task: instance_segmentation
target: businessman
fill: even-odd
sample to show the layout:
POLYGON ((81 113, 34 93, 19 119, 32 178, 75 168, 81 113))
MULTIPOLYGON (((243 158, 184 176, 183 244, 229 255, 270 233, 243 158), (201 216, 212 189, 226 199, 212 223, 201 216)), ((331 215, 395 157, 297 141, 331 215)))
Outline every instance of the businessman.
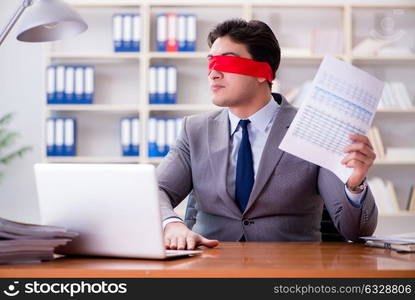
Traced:
POLYGON ((280 150, 279 145, 296 113, 296 109, 288 103, 282 95, 270 92, 280 61, 280 49, 278 41, 272 31, 265 23, 255 20, 247 22, 241 19, 232 19, 219 24, 209 33, 208 40, 210 48, 208 77, 214 104, 223 108, 217 111, 190 116, 184 119, 181 134, 175 145, 157 169, 157 173, 166 247, 172 249, 192 249, 198 246, 216 247, 220 241, 321 241, 320 224, 324 203, 338 231, 348 240, 355 240, 360 236, 372 235, 377 224, 377 209, 371 192, 366 183, 366 176, 375 159, 375 154, 367 137, 359 135, 350 136, 350 145, 344 149, 345 155, 342 163, 354 171, 345 184, 330 171, 280 150), (197 214, 195 225, 189 230, 173 210, 191 191, 196 204, 197 214))

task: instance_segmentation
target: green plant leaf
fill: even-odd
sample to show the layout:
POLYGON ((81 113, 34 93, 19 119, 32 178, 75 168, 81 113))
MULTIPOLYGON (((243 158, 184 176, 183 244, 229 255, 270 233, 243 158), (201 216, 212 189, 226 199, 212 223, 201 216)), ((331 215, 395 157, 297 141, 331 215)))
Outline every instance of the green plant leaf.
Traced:
MULTIPOLYGON (((20 135, 19 133, 15 132, 11 132, 5 127, 10 123, 13 118, 14 114, 13 113, 9 113, 0 118, 0 155, 4 151, 4 149, 10 147, 16 140, 20 135)), ((0 156, 0 165, 6 165, 14 159, 18 157, 22 157, 24 154, 32 149, 32 147, 25 146, 17 150, 12 152, 5 156, 0 156)), ((4 171, 0 171, 0 184, 4 176, 4 171)))
POLYGON ((16 139, 19 135, 18 133, 14 132, 10 132, 5 135, 5 136, 0 139, 0 151, 3 149, 8 147, 14 143, 16 139))
POLYGON ((4 126, 10 123, 13 118, 13 113, 8 113, 1 118, 0 119, 0 126, 4 126))
POLYGON ((0 164, 6 165, 12 161, 14 159, 18 157, 22 157, 24 153, 28 152, 28 151, 32 150, 32 147, 26 146, 5 156, 5 157, 0 158, 0 164))

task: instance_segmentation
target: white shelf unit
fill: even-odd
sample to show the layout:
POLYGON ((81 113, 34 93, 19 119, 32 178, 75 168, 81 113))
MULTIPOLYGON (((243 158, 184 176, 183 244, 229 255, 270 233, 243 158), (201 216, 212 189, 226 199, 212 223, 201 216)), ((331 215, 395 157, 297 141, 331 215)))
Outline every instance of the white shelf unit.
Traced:
MULTIPOLYGON (((309 48, 311 29, 336 28, 342 33, 343 49, 335 56, 369 71, 382 80, 396 80, 400 69, 404 68, 410 84, 410 78, 415 78, 415 55, 396 57, 352 56, 352 48, 360 37, 361 26, 369 26, 359 17, 369 15, 374 11, 406 10, 411 17, 415 12, 415 4, 396 1, 390 4, 340 4, 328 1, 309 3, 274 0, 258 3, 252 0, 240 1, 202 1, 193 3, 189 1, 135 1, 73 0, 68 2, 74 5, 89 24, 89 30, 78 37, 45 46, 45 67, 52 63, 93 64, 96 68, 96 89, 94 105, 46 105, 46 99, 41 99, 44 104, 45 119, 52 115, 67 115, 79 117, 78 130, 86 132, 78 134, 78 157, 47 157, 43 146, 43 161, 52 162, 147 163, 158 164, 162 158, 149 158, 147 151, 147 127, 150 116, 180 116, 217 109, 211 102, 207 79, 207 57, 209 50, 206 40, 207 34, 217 23, 230 18, 260 19, 270 25, 276 34, 282 48, 281 66, 277 74, 278 91, 284 94, 291 88, 313 77, 324 55, 312 53, 306 55, 298 54, 288 50, 309 48), (162 12, 193 13, 197 15, 197 52, 169 53, 155 52, 155 15, 162 12), (152 105, 148 104, 149 65, 162 63, 178 65, 178 105, 152 105), (120 12, 138 12, 141 16, 141 51, 137 53, 113 53, 112 48, 112 14, 120 12), (126 116, 138 116, 140 120, 140 157, 122 157, 120 153, 118 119, 126 116), (111 151, 100 151, 111 146, 111 151), (389 68, 397 69, 390 72, 389 68)), ((415 183, 415 159, 406 161, 377 160, 369 176, 385 176, 403 167, 408 177, 397 188, 401 206, 410 185, 415 183)), ((386 120, 395 124, 402 124, 398 132, 415 133, 415 107, 407 110, 394 109, 380 110, 375 119, 375 126, 386 120)), ((400 146, 399 140, 404 140, 407 146, 415 147, 415 142, 383 126, 379 126, 386 145, 400 146)), ((407 85, 411 98, 415 99, 415 86, 407 85)), ((395 183, 401 182, 400 173, 389 178, 395 183)), ((410 34, 415 28, 415 21, 408 21, 410 34)))
POLYGON ((352 59, 353 62, 366 61, 386 62, 394 62, 398 61, 407 62, 415 62, 415 56, 408 56, 388 57, 379 57, 373 56, 375 57, 367 56, 353 56, 352 59))
POLYGON ((379 159, 375 161, 375 165, 383 165, 400 166, 404 166, 409 165, 407 166, 414 165, 415 167, 415 158, 412 160, 397 160, 379 159))
POLYGON ((140 53, 62 53, 56 52, 50 54, 50 58, 53 59, 70 59, 91 60, 89 59, 98 60, 119 60, 130 59, 135 60, 133 59, 139 60, 141 57, 140 53))
POLYGON ((138 105, 129 104, 123 105, 102 104, 86 105, 80 105, 55 104, 47 106, 47 111, 51 112, 56 111, 79 111, 102 112, 126 112, 126 113, 138 111, 140 109, 138 105))
POLYGON ((45 162, 52 163, 140 163, 140 159, 137 157, 118 157, 112 156, 114 157, 98 156, 78 156, 74 157, 48 157, 45 162))

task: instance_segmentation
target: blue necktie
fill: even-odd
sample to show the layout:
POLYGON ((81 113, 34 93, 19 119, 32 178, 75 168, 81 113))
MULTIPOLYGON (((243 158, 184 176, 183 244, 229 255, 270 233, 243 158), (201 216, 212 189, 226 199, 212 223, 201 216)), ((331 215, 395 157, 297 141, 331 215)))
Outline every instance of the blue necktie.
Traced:
POLYGON ((236 168, 235 195, 235 199, 238 206, 243 213, 247 205, 254 183, 254 177, 253 160, 251 146, 247 127, 251 120, 240 120, 239 124, 242 129, 242 139, 239 147, 236 168))

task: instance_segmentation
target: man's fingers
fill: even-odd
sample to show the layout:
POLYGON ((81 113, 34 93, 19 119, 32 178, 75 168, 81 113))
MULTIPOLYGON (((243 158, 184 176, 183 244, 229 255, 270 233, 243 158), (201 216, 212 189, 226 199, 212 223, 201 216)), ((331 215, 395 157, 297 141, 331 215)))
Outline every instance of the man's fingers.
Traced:
POLYGON ((187 244, 187 249, 192 250, 196 247, 196 242, 194 237, 190 236, 188 236, 186 240, 187 244))
POLYGON ((217 240, 210 240, 202 236, 198 236, 200 237, 199 240, 199 244, 210 248, 216 247, 219 243, 219 241, 217 240))
POLYGON ((357 160, 365 164, 370 165, 370 164, 372 161, 370 158, 358 152, 354 152, 346 157, 341 161, 342 164, 346 164, 350 161, 353 160, 357 160))
POLYGON ((343 151, 346 152, 359 151, 363 152, 367 155, 371 155, 369 153, 373 152, 375 150, 374 149, 370 141, 366 136, 356 135, 352 135, 348 137, 354 143, 347 145, 349 146, 345 147, 343 151))
POLYGON ((178 250, 182 250, 186 249, 186 239, 183 237, 179 237, 177 240, 177 248, 178 250))
POLYGON ((363 143, 369 146, 369 148, 373 149, 373 146, 372 146, 370 141, 368 137, 363 135, 350 135, 349 138, 350 140, 363 143))
POLYGON ((173 222, 166 225, 164 233, 165 235, 164 244, 165 242, 165 248, 175 250, 193 249, 200 245, 208 247, 215 247, 220 243, 216 240, 209 240, 205 238, 200 235, 193 232, 187 228, 187 226, 182 223, 177 223, 173 222))
POLYGON ((351 160, 346 163, 346 165, 347 167, 352 168, 359 168, 363 169, 365 168, 365 164, 363 162, 356 160, 351 160))
POLYGON ((367 145, 363 143, 355 143, 357 144, 352 144, 344 148, 343 152, 347 153, 354 152, 359 152, 371 158, 375 158, 376 155, 375 154, 373 150, 367 145))
POLYGON ((174 237, 170 239, 170 244, 169 248, 173 250, 177 249, 177 238, 174 237))
POLYGON ((170 244, 171 240, 170 238, 165 238, 164 241, 165 246, 168 250, 170 248, 170 244))

